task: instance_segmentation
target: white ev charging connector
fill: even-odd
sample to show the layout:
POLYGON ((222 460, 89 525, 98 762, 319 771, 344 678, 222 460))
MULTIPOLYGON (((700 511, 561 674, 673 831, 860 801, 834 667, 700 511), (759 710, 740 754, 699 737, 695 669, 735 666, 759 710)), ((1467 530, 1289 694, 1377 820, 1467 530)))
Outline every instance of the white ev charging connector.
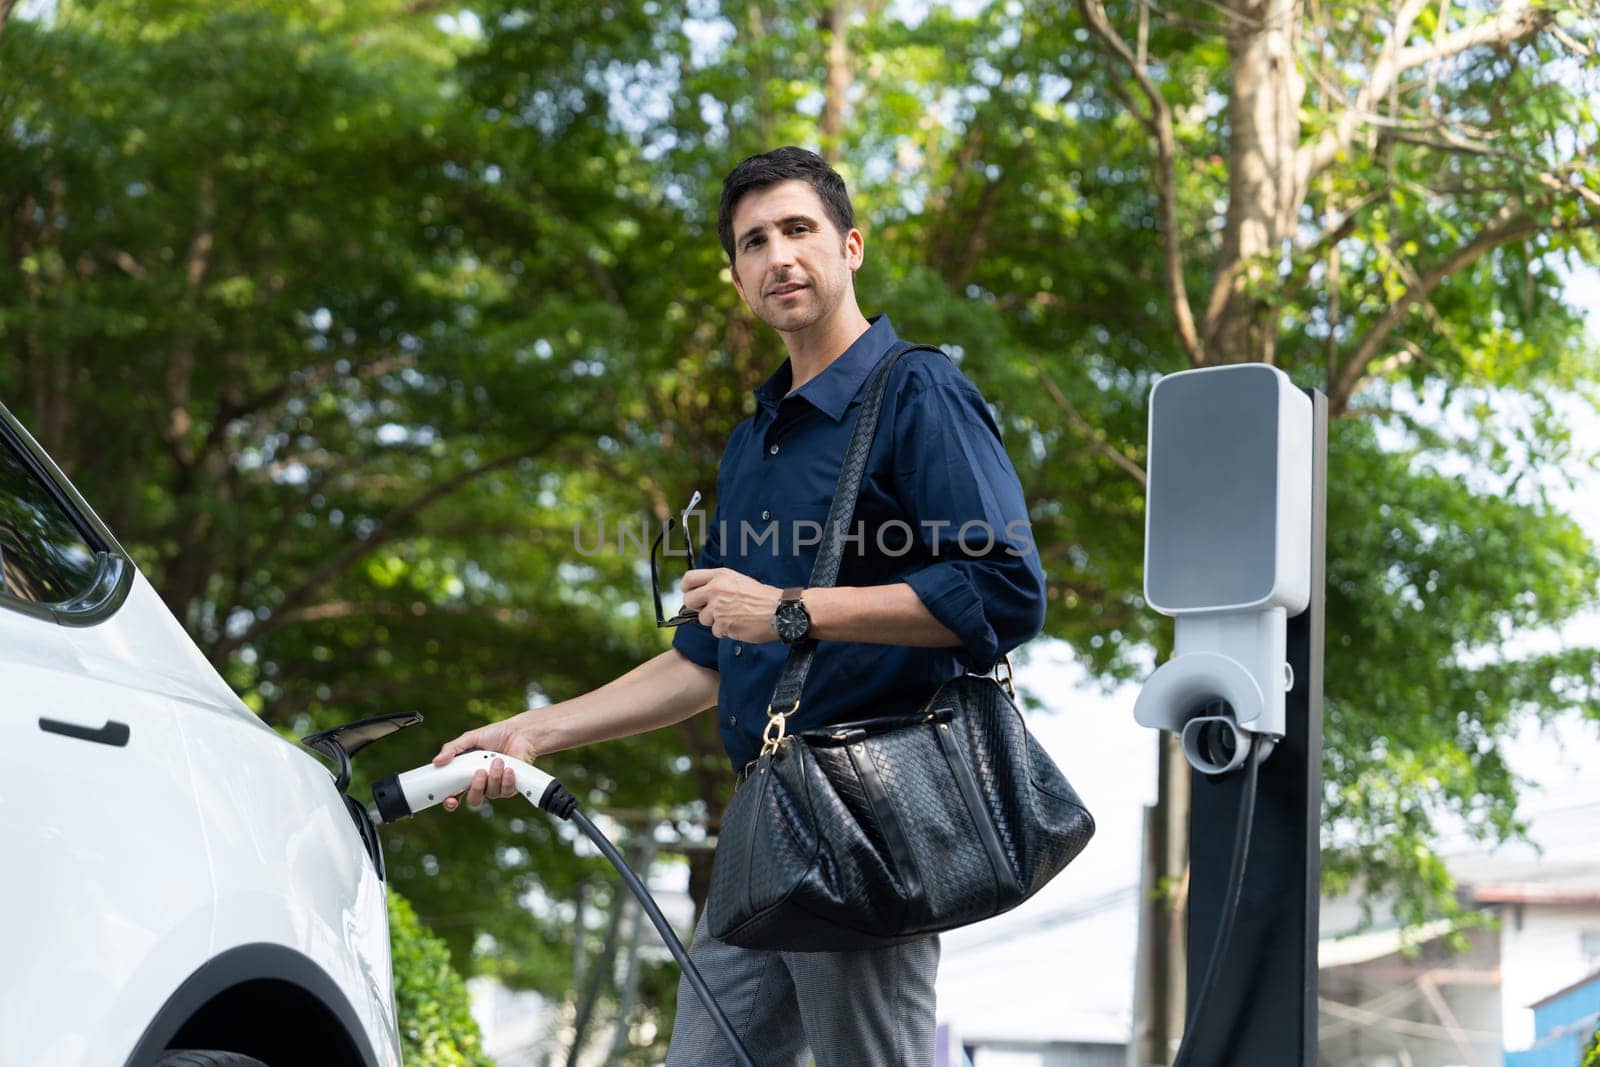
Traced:
POLYGON ((1144 685, 1134 707, 1139 724, 1179 733, 1186 758, 1196 770, 1217 776, 1240 768, 1252 755, 1263 760, 1284 734, 1285 694, 1294 684, 1286 659, 1287 619, 1309 604, 1313 442, 1311 401, 1281 370, 1261 363, 1184 371, 1161 378, 1151 391, 1147 469, 1145 599, 1154 610, 1175 618, 1175 653, 1144 685))
POLYGON ((425 765, 375 782, 372 788, 374 803, 371 813, 375 823, 392 823, 425 810, 467 790, 475 773, 480 770, 487 772, 496 759, 514 772, 518 793, 534 805, 564 819, 569 818, 576 805, 575 798, 552 776, 525 762, 494 752, 477 750, 461 754, 443 766, 425 765))

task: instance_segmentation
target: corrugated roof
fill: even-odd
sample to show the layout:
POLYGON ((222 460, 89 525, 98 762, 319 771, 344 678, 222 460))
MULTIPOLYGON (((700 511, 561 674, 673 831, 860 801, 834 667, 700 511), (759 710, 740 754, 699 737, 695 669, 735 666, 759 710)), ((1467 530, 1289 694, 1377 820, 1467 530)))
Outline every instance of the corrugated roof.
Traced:
POLYGON ((1410 929, 1393 928, 1366 932, 1320 941, 1318 947, 1318 965, 1320 969, 1363 963, 1397 953, 1408 947, 1420 945, 1451 933, 1458 926, 1455 920, 1441 919, 1410 929))

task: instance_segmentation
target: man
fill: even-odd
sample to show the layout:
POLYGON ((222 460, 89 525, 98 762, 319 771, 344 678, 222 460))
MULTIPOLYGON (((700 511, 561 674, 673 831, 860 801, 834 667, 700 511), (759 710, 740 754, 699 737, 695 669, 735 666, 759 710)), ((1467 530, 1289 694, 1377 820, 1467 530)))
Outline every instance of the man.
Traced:
MULTIPOLYGON (((679 627, 671 649, 593 692, 466 733, 441 748, 436 764, 476 747, 525 759, 678 722, 716 704, 721 734, 734 770, 756 758, 774 686, 792 641, 817 640, 817 653, 790 733, 848 719, 911 712, 922 706, 937 685, 967 669, 986 672, 1006 652, 1035 635, 1043 622, 1044 584, 1018 480, 985 402, 947 358, 925 350, 904 355, 892 370, 836 587, 805 589, 865 384, 897 338, 886 316, 867 321, 857 305, 853 282, 865 249, 843 181, 819 156, 798 148, 784 148, 743 160, 724 181, 718 227, 735 288, 754 314, 781 334, 790 356, 756 393, 758 411, 734 430, 717 475, 717 508, 700 558, 683 583, 685 604, 699 619, 679 627)), ((804 1064, 807 1048, 821 1067, 932 1063, 938 937, 877 950, 813 953, 742 950, 709 937, 702 915, 691 955, 744 1042, 761 1064, 804 1064)), ((733 1062, 704 1009, 682 983, 668 1065, 690 1067, 733 1062)), ((514 793, 514 777, 498 763, 476 776, 465 798, 473 805, 514 793)))

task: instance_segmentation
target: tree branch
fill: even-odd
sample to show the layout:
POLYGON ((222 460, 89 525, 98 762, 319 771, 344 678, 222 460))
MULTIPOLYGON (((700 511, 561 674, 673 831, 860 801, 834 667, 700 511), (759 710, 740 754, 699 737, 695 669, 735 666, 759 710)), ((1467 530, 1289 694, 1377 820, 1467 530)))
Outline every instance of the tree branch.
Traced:
POLYGON ((1541 221, 1525 213, 1514 213, 1507 209, 1472 239, 1418 278, 1377 320, 1342 366, 1329 388, 1330 409, 1337 413, 1346 406, 1388 337, 1414 307, 1430 295, 1453 274, 1470 266, 1491 250, 1543 232, 1557 232, 1600 227, 1600 216, 1576 220, 1569 223, 1558 220, 1541 221))
POLYGON ((1359 226, 1361 215, 1369 208, 1383 201, 1391 194, 1385 187, 1370 193, 1348 209, 1338 222, 1318 236, 1316 240, 1296 251, 1295 258, 1297 262, 1285 280, 1285 288, 1291 288, 1304 282, 1314 264, 1325 254, 1335 251, 1338 245, 1352 235, 1359 226))
MULTIPOLYGON (((413 677, 403 677, 396 679, 365 679, 354 685, 329 688, 325 695, 318 695, 315 679, 286 683, 284 695, 266 704, 260 716, 263 721, 273 725, 282 724, 293 715, 316 704, 334 707, 370 700, 374 697, 415 691, 418 681, 413 677)), ((473 677, 478 693, 493 687, 522 682, 526 677, 520 669, 510 668, 504 670, 474 673, 473 677)))
POLYGON ((217 411, 207 436, 198 449, 196 455, 202 457, 218 444, 232 422, 272 407, 292 396, 304 393, 326 382, 341 378, 359 378, 383 374, 415 365, 416 359, 411 355, 385 355, 341 371, 334 362, 292 373, 272 387, 242 399, 235 399, 226 391, 219 400, 217 411))
POLYGON ((1303 187, 1308 187, 1309 181, 1332 163, 1340 152, 1348 148, 1363 120, 1373 111, 1375 104, 1390 93, 1400 72, 1398 65, 1399 56, 1416 20, 1427 7, 1431 0, 1407 0, 1395 17, 1393 30, 1384 42, 1377 61, 1353 103, 1342 111, 1334 125, 1316 141, 1302 147, 1299 153, 1300 179, 1303 187))
POLYGON ((977 201, 960 230, 965 234, 954 261, 950 266, 950 282, 957 291, 964 291, 978 262, 979 255, 985 245, 985 229, 993 210, 996 197, 1002 182, 1003 171, 993 179, 986 179, 977 201))
MULTIPOLYGON (((1535 180, 1553 192, 1574 194, 1600 208, 1600 193, 1583 184, 1563 180, 1563 176, 1581 168, 1585 162, 1594 158, 1597 145, 1582 146, 1575 154, 1573 162, 1553 170, 1547 169, 1536 161, 1502 149, 1486 140, 1473 139, 1441 125, 1432 137, 1417 133, 1401 131, 1386 135, 1390 140, 1447 153, 1486 157, 1504 161, 1531 171, 1535 180)), ((1485 137, 1494 136, 1486 131, 1485 137)))
POLYGON ((928 253, 928 262, 952 287, 956 286, 954 267, 958 254, 957 247, 962 234, 962 227, 955 218, 957 205, 962 201, 972 172, 980 153, 985 147, 988 128, 975 114, 964 130, 961 144, 954 157, 949 183, 930 198, 927 214, 935 216, 950 212, 951 218, 948 224, 936 228, 934 243, 928 253))
POLYGON ((147 271, 130 253, 122 249, 116 249, 108 253, 116 266, 130 276, 141 280, 146 277, 147 271))
POLYGON ((367 533, 321 564, 290 590, 268 615, 256 618, 243 632, 233 637, 224 636, 212 645, 210 658, 217 664, 301 606, 326 582, 358 561, 378 546, 396 535, 401 525, 435 502, 486 474, 512 466, 545 450, 549 442, 545 441, 538 445, 467 468, 434 485, 390 513, 367 533))
MULTIPOLYGON (((165 378, 170 409, 161 430, 180 468, 192 468, 198 457, 183 443, 193 424, 190 408, 192 378, 196 353, 196 339, 191 329, 184 329, 175 339, 165 378)), ((210 170, 202 170, 199 176, 196 230, 185 255, 184 276, 187 285, 190 317, 194 317, 198 304, 198 290, 209 271, 214 243, 216 208, 215 183, 210 170)))
POLYGON ((1359 216, 1369 208, 1387 199, 1391 191, 1385 188, 1372 192, 1347 209, 1341 220, 1334 226, 1322 234, 1311 244, 1303 248, 1299 254, 1312 258, 1316 258, 1333 246, 1338 244, 1352 235, 1359 224, 1359 216))
POLYGON ((278 623, 331 621, 366 615, 391 618, 418 617, 429 615, 476 616, 507 624, 519 621, 519 610, 508 607, 489 607, 457 602, 439 604, 417 601, 406 603, 395 601, 366 601, 334 600, 273 613, 278 623))
POLYGON ((1093 450, 1105 456, 1136 480, 1142 488, 1146 487, 1147 479, 1145 471, 1133 460, 1108 442, 1104 434, 1091 425, 1068 399, 1053 380, 1040 360, 1036 356, 1032 361, 1041 383, 1057 405, 1061 408, 1075 428, 1087 439, 1093 450))
POLYGON ((1395 17, 1394 28, 1369 76, 1353 103, 1342 112, 1334 126, 1299 151, 1302 187, 1333 163, 1340 153, 1348 149, 1361 125, 1370 119, 1377 105, 1393 91, 1401 73, 1482 45, 1503 45, 1521 38, 1543 26, 1552 18, 1554 13, 1542 6, 1534 7, 1526 0, 1512 0, 1495 15, 1477 24, 1442 36, 1428 45, 1403 46, 1416 20, 1432 0, 1407 0, 1395 17))
POLYGON ((1445 35, 1430 44, 1406 47, 1398 55, 1397 74, 1455 55, 1481 45, 1502 45, 1516 40, 1538 29, 1554 18, 1553 5, 1536 5, 1524 0, 1511 0, 1495 15, 1476 24, 1445 35))
POLYGON ((1101 0, 1079 0, 1079 4, 1092 31, 1112 49, 1129 69, 1152 110, 1149 116, 1134 115, 1156 137, 1157 151, 1156 183, 1164 250, 1164 270, 1169 299, 1174 313, 1179 340, 1191 364, 1198 367, 1205 363, 1205 355, 1196 326, 1185 284, 1177 215, 1175 167, 1176 148, 1170 107, 1147 71, 1109 22, 1101 0))

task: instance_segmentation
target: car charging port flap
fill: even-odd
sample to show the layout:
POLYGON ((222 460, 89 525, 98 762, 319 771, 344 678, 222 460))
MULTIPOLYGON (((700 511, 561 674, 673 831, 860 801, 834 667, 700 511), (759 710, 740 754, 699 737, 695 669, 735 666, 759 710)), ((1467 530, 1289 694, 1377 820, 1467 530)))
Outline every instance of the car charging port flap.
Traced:
POLYGON ((301 745, 332 761, 336 787, 355 823, 359 834, 380 879, 386 876, 379 835, 371 814, 357 799, 348 795, 354 756, 370 744, 423 721, 423 716, 416 712, 400 712, 359 720, 305 736, 300 741, 301 745))

